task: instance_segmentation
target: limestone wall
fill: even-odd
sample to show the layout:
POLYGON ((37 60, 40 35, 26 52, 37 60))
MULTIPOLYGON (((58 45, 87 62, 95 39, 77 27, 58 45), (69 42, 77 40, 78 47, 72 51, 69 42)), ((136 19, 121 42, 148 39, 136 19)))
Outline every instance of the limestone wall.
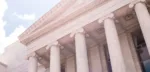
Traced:
MULTIPOLYGON (((107 72, 106 67, 105 69, 106 65, 104 62, 105 59, 103 58, 105 58, 104 55, 105 54, 100 53, 100 49, 103 48, 99 46, 95 46, 93 47, 88 49, 88 53, 89 63, 89 68, 90 72, 107 72)), ((71 56, 73 57, 70 57, 66 59, 66 63, 65 67, 66 69, 65 68, 66 72, 76 72, 76 65, 75 60, 75 56, 71 56)))
POLYGON ((65 71, 68 72, 76 72, 75 57, 76 56, 73 56, 66 59, 65 71))
MULTIPOLYGON (((28 72, 28 60, 26 58, 27 53, 27 49, 26 46, 25 46, 18 41, 14 43, 5 48, 5 52, 1 55, 0 56, 0 61, 6 64, 7 64, 7 72, 28 72)), ((41 66, 38 67, 38 72, 45 72, 45 68, 41 66)), ((4 72, 2 71, 0 71, 0 72, 4 72)))

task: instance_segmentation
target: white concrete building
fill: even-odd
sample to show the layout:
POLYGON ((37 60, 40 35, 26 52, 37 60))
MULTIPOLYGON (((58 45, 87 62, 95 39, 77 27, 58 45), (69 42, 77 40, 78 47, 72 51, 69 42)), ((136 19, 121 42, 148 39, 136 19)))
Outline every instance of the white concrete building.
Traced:
POLYGON ((149 0, 62 0, 53 8, 32 25, 22 34, 19 37, 20 42, 27 47, 27 60, 29 60, 29 66, 28 72, 37 72, 38 63, 42 64, 48 71, 48 69, 52 72, 150 72, 150 42, 150 4, 149 0))
POLYGON ((25 59, 26 54, 27 50, 25 46, 18 41, 16 42, 14 42, 14 43, 10 45, 5 48, 5 52, 1 55, 0 56, 0 61, 6 64, 7 66, 7 72, 27 72, 28 66, 27 68, 28 64, 28 60, 25 59))
MULTIPOLYGON (((18 41, 14 42, 14 43, 10 45, 5 48, 5 52, 1 55, 0 56, 0 61, 6 64, 7 66, 8 67, 4 69, 8 72, 28 72, 28 60, 26 60, 27 50, 27 48, 22 44, 18 41)), ((38 67, 38 72, 45 72, 45 68, 39 64, 38 67)), ((0 68, 0 72, 3 72, 5 71, 1 71, 1 70, 0 68)), ((5 65, 3 64, 2 64, 3 66, 5 65)))

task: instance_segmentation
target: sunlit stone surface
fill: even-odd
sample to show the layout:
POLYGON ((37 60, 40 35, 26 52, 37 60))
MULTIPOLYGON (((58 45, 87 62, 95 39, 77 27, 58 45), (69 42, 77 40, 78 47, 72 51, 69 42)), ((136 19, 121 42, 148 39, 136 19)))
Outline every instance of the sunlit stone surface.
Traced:
MULTIPOLYGON (((18 37, 19 39, 18 43, 15 43, 9 46, 5 56, 5 53, 2 57, 6 57, 7 62, 8 62, 6 70, 9 72, 21 72, 19 71, 26 72, 150 72, 150 55, 149 57, 150 51, 150 17, 149 12, 150 14, 150 2, 147 0, 89 0, 61 0, 61 1, 32 25, 23 33, 18 37), (57 42, 57 45, 54 43, 57 42), (17 71, 10 71, 15 70, 17 71), (10 53, 13 52, 15 53, 10 53)), ((0 67, 2 70, 6 67, 0 67)))

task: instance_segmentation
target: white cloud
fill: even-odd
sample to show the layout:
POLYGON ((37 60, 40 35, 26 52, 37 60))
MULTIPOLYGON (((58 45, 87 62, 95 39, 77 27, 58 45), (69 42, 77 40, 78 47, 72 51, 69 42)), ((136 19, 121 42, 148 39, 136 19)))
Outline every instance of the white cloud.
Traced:
POLYGON ((31 20, 31 21, 35 20, 35 14, 22 14, 24 15, 18 14, 16 12, 12 14, 23 20, 31 20))
POLYGON ((25 30, 26 29, 22 26, 17 27, 14 31, 15 32, 13 32, 7 37, 6 38, 4 27, 7 22, 3 20, 3 18, 4 14, 8 7, 6 1, 4 0, 0 0, 0 54, 4 52, 4 48, 6 47, 17 40, 18 40, 17 37, 17 36, 25 30))
POLYGON ((7 22, 3 21, 3 18, 4 14, 8 7, 6 1, 4 0, 0 0, 0 6, 1 4, 0 9, 0 51, 3 51, 3 48, 1 48, 2 44, 1 44, 5 37, 5 33, 4 26, 6 23, 7 22))
POLYGON ((17 38, 21 33, 25 31, 25 28, 22 26, 18 26, 8 37, 4 37, 2 41, 0 41, 0 48, 3 48, 1 49, 0 49, 0 53, 3 53, 4 52, 4 48, 18 40, 18 38, 17 38))
POLYGON ((5 0, 0 0, 0 17, 1 19, 4 15, 5 10, 8 8, 7 4, 5 0))

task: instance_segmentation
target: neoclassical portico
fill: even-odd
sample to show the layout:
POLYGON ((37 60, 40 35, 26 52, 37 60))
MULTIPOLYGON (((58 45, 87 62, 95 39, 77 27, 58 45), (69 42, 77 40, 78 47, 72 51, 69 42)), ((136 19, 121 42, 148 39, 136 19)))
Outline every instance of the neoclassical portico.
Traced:
MULTIPOLYGON (((37 72, 38 64, 44 65, 46 69, 50 69, 50 72, 144 72, 140 63, 141 60, 138 60, 138 55, 136 51, 136 47, 133 42, 132 33, 141 28, 143 34, 146 45, 149 53, 150 53, 150 32, 149 34, 150 28, 150 16, 146 4, 147 1, 139 0, 128 0, 124 1, 120 0, 116 0, 110 1, 112 0, 100 1, 96 0, 81 2, 78 0, 62 0, 57 6, 52 9, 52 12, 49 12, 46 14, 24 32, 19 38, 22 43, 28 47, 28 55, 27 55, 29 62, 29 72, 37 72), (57 16, 57 13, 61 13, 60 16, 57 16), (54 10, 57 10, 57 12, 53 13, 54 10), (56 17, 57 18, 53 18, 53 16, 56 17), (105 53, 100 53, 103 51, 105 53)), ((145 71, 146 72, 146 68, 145 71)))

